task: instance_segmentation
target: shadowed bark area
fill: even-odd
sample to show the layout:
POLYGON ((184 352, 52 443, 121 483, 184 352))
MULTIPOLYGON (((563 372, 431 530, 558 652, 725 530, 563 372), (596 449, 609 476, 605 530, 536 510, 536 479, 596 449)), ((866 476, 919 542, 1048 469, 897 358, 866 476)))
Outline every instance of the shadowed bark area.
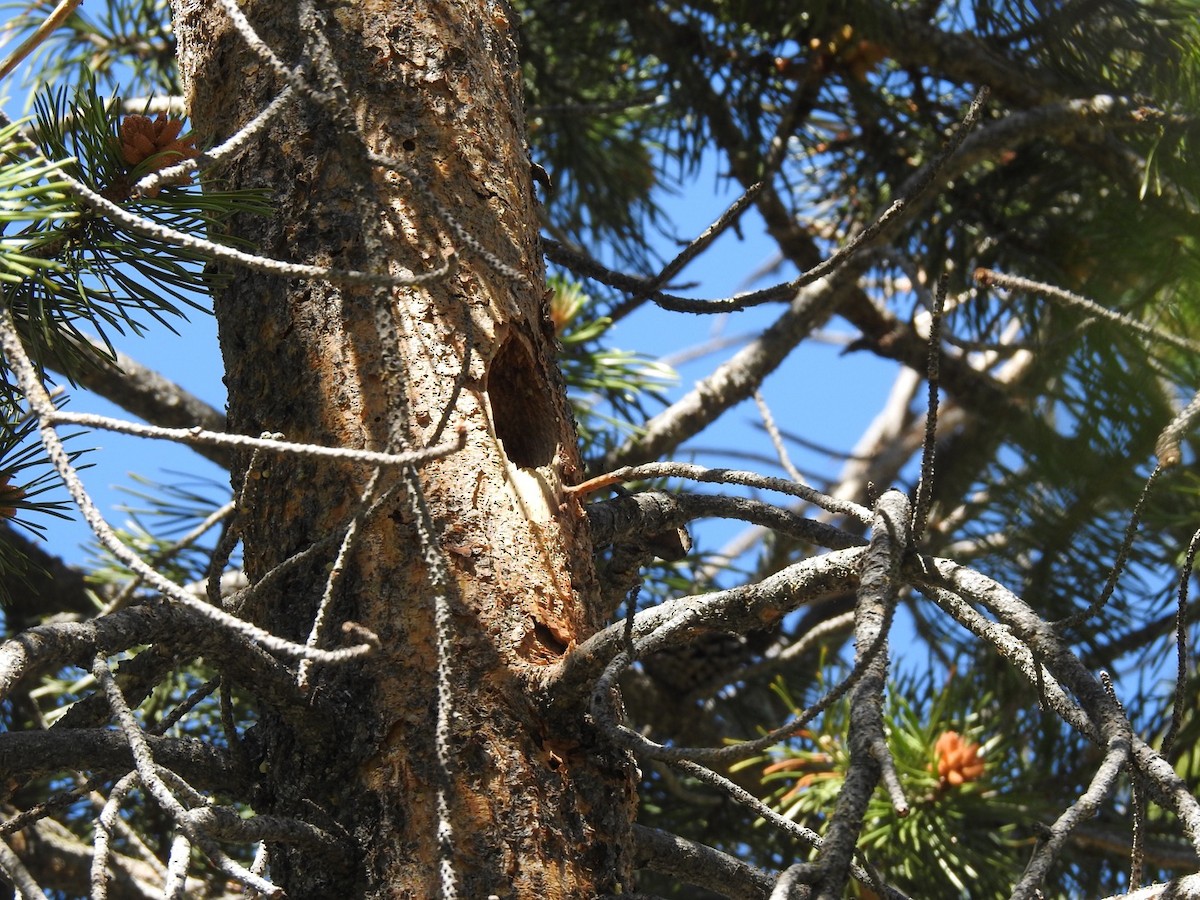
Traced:
MULTIPOLYGON (((596 588, 585 516, 562 486, 579 481, 577 445, 544 308, 544 275, 524 144, 516 54, 508 14, 500 5, 480 2, 355 3, 320 12, 290 1, 243 3, 244 13, 286 66, 300 66, 309 87, 335 99, 297 98, 226 175, 237 185, 269 190, 277 213, 270 219, 241 219, 234 229, 266 255, 298 262, 407 276, 429 273, 453 250, 458 264, 447 277, 415 287, 353 288, 239 272, 215 301, 228 387, 231 432, 281 432, 290 440, 393 451, 422 447, 464 428, 467 448, 419 470, 419 492, 397 471, 384 471, 371 498, 397 488, 364 522, 334 591, 330 647, 347 619, 377 633, 383 649, 360 667, 313 672, 310 701, 332 712, 336 730, 290 726, 264 709, 259 811, 296 816, 352 836, 362 856, 341 869, 315 864, 305 852, 276 848, 271 875, 291 896, 438 897, 437 788, 447 784, 452 852, 460 897, 593 897, 627 884, 634 781, 631 763, 586 732, 581 709, 544 711, 534 688, 573 645, 596 631, 596 588), (444 591, 450 609, 451 771, 445 774, 435 752, 438 659, 434 607, 437 568, 450 572, 444 591), (366 151, 397 158, 419 181, 371 163, 366 151)), ((242 530, 247 575, 255 582, 292 554, 335 533, 358 511, 371 474, 365 467, 242 455, 234 463, 234 491, 243 491, 242 530)), ((219 4, 182 0, 175 4, 180 64, 197 132, 210 145, 235 131, 283 89, 283 79, 233 31, 219 4)), ((249 615, 277 633, 304 640, 329 576, 334 551, 280 579, 249 615)))

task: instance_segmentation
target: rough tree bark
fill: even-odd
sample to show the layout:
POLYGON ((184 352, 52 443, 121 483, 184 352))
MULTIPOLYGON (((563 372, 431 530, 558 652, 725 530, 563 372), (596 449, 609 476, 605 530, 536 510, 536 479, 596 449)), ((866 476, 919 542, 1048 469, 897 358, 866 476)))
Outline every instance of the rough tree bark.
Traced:
MULTIPOLYGON (((437 267, 452 247, 459 263, 450 276, 416 288, 352 288, 237 272, 215 298, 229 397, 230 430, 242 433, 281 432, 290 440, 382 450, 424 446, 440 433, 466 429, 466 449, 409 475, 385 470, 373 496, 399 487, 364 523, 345 571, 336 579, 335 623, 352 619, 378 634, 383 648, 364 664, 313 672, 310 718, 262 710, 259 741, 260 810, 300 817, 348 834, 359 856, 335 865, 283 847, 272 851, 272 878, 294 897, 433 897, 439 894, 437 791, 447 777, 453 856, 460 897, 590 897, 619 890, 629 877, 628 837, 634 802, 633 765, 588 734, 581 709, 548 710, 536 690, 573 645, 597 630, 595 578, 585 517, 562 487, 579 479, 576 435, 555 360, 523 125, 514 29, 507 6, 487 0, 362 1, 313 7, 293 0, 242 2, 246 17, 282 61, 328 98, 298 98, 226 175, 234 184, 268 189, 277 213, 269 220, 243 218, 234 229, 267 256, 340 268, 420 275, 437 267), (444 773, 435 751, 437 693, 436 564, 422 545, 427 516, 435 552, 452 576, 444 590, 451 613, 451 772, 444 773), (366 151, 399 158, 419 174, 429 193, 367 159, 366 151), (339 121, 338 95, 347 98, 350 122, 339 121), (483 247, 471 248, 446 213, 483 247)), ((290 556, 339 532, 358 508, 370 471, 297 458, 253 459, 244 454, 234 465, 246 570, 253 582, 290 556)), ((202 145, 227 138, 282 90, 283 80, 233 29, 219 2, 174 0, 182 78, 202 145)), ((303 641, 328 578, 337 540, 317 561, 279 578, 250 616, 278 633, 303 641)))

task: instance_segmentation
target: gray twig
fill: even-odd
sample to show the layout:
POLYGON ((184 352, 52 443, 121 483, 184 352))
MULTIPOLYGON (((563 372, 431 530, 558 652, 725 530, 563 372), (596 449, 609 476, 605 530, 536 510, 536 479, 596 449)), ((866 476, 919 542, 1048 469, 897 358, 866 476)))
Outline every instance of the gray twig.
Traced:
POLYGON ((1049 834, 1037 849, 1012 894, 1013 900, 1024 900, 1040 895, 1039 889, 1074 828, 1082 821, 1095 815, 1099 806, 1111 793, 1115 787, 1118 776, 1129 758, 1130 748, 1128 737, 1115 735, 1106 750, 1104 756, 1086 791, 1061 814, 1049 829, 1049 834))
POLYGON ((816 896, 822 900, 837 900, 842 897, 866 809, 885 764, 892 765, 885 745, 882 704, 888 669, 886 635, 890 627, 900 585, 901 563, 910 546, 912 511, 907 498, 897 490, 885 492, 877 502, 870 543, 864 555, 856 611, 856 661, 866 668, 852 694, 849 733, 850 762, 818 860, 820 872, 816 896), (877 641, 881 645, 878 651, 870 653, 877 641))
POLYGON ((733 900, 766 900, 771 889, 772 879, 770 875, 724 852, 661 830, 633 824, 634 862, 636 867, 674 876, 685 883, 719 891, 733 900))
POLYGON ((189 818, 188 812, 174 796, 163 780, 155 763, 150 746, 120 691, 102 654, 98 654, 93 661, 92 672, 108 699, 112 711, 129 746, 139 778, 143 786, 189 839, 196 844, 221 871, 241 884, 249 885, 270 897, 282 897, 282 891, 261 877, 254 874, 221 851, 189 818))
POLYGON ((106 900, 108 893, 108 886, 110 847, 110 838, 118 826, 120 807, 126 796, 137 783, 137 772, 130 772, 118 781, 111 789, 108 797, 95 821, 94 849, 90 869, 90 900, 106 900))
POLYGON ((1189 660, 1187 653, 1187 598, 1197 552, 1200 548, 1200 528, 1193 535, 1189 543, 1180 575, 1177 599, 1175 622, 1177 662, 1176 671, 1176 683, 1173 694, 1172 713, 1171 723, 1161 745, 1161 752, 1164 758, 1170 761, 1175 739, 1182 724, 1186 708, 1189 660))
POLYGON ((939 402, 939 363, 941 355, 941 327, 948 285, 948 273, 943 273, 938 282, 930 312, 929 351, 927 369, 928 399, 920 471, 912 530, 913 542, 919 542, 925 533, 932 504, 939 402))
POLYGON ((46 895, 40 886, 23 864, 15 852, 11 849, 6 841, 0 839, 0 869, 8 876, 21 900, 44 900, 46 895))

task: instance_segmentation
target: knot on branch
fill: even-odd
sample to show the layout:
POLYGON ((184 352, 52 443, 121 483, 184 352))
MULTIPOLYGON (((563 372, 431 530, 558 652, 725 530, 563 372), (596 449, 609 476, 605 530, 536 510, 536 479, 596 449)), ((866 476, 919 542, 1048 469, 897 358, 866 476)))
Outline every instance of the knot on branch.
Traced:
POLYGON ((691 538, 683 524, 687 517, 675 497, 665 492, 647 491, 635 494, 623 493, 609 500, 590 504, 587 509, 594 545, 599 550, 608 550, 607 556, 597 567, 601 583, 602 611, 605 617, 611 616, 631 590, 640 582, 640 571, 655 558, 674 563, 685 558, 692 547, 691 538))

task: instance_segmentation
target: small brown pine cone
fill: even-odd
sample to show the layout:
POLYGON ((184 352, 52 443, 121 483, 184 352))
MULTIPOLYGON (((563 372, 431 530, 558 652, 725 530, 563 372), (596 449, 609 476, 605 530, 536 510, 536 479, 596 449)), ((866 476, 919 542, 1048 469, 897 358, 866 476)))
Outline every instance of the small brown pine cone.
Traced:
MULTIPOLYGON (((198 155, 194 137, 190 135, 180 136, 184 121, 160 114, 154 119, 140 115, 128 115, 123 118, 120 127, 120 149, 123 160, 131 169, 145 163, 144 172, 154 172, 198 155)), ((184 176, 178 183, 186 183, 191 176, 184 176)))

